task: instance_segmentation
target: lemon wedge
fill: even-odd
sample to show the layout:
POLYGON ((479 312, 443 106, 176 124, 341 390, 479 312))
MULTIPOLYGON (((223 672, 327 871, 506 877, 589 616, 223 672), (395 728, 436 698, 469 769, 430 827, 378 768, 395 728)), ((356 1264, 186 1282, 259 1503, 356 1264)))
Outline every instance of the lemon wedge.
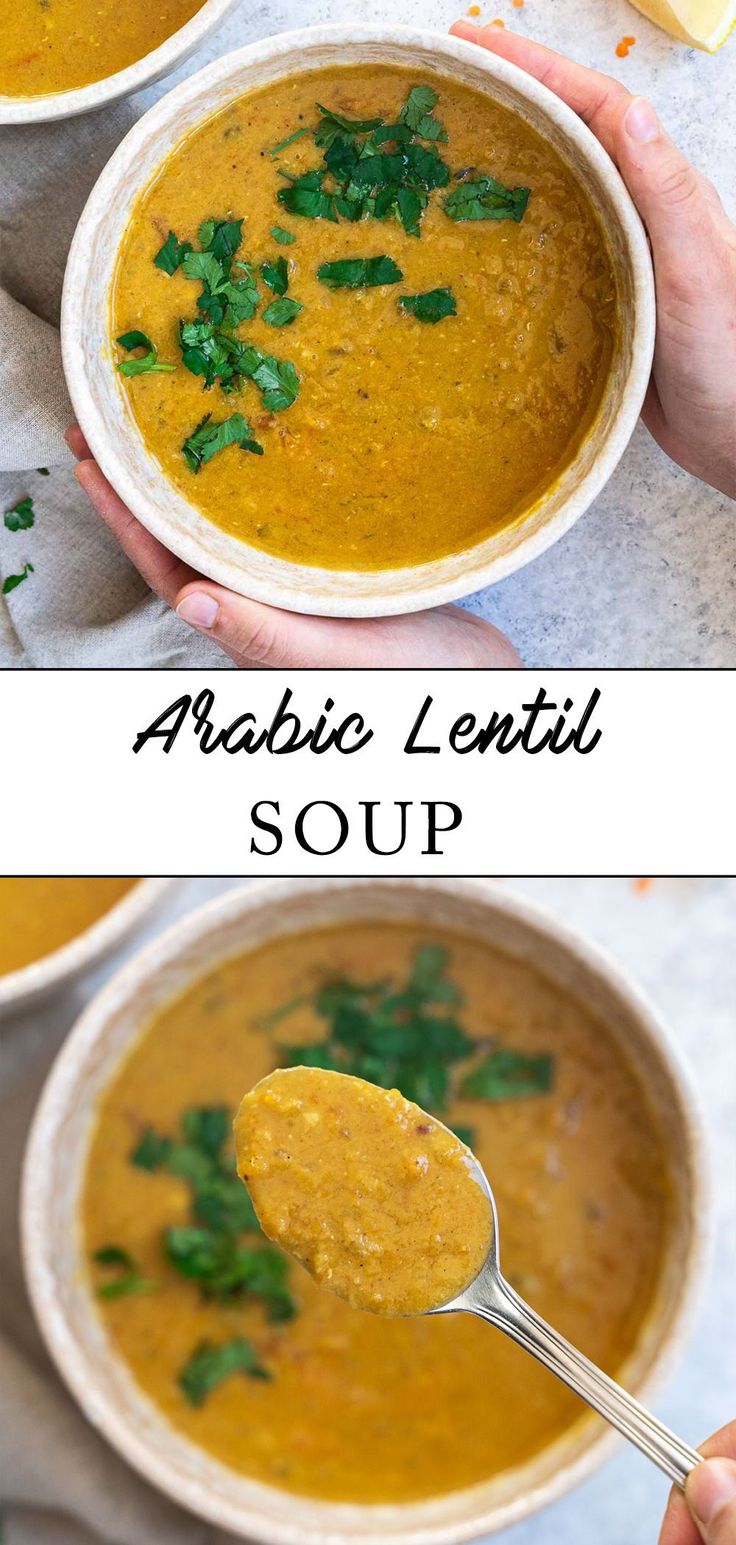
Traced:
POLYGON ((631 0, 637 9, 671 35, 689 45, 713 53, 721 47, 736 24, 736 0, 631 0))

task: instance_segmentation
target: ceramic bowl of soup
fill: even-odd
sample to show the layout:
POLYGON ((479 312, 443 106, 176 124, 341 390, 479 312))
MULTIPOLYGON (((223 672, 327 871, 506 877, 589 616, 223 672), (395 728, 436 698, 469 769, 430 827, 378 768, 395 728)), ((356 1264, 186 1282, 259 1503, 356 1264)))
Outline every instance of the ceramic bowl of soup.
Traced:
POLYGON ((154 8, 140 0, 69 0, 15 0, 4 20, 0 51, 0 124, 54 121, 98 108, 142 89, 178 66, 208 37, 240 0, 158 0, 154 8))
POLYGON ((207 67, 152 108, 121 143, 92 192, 71 247, 64 292, 62 333, 65 370, 76 413, 93 453, 117 491, 146 527, 194 568, 242 593, 298 611, 357 616, 405 612, 459 597, 512 573, 563 535, 604 485, 633 431, 650 373, 654 329, 653 275, 644 230, 615 167, 585 125, 558 98, 514 66, 457 38, 398 27, 349 25, 304 30, 258 42, 207 67))
POLYGON ((29 1002, 60 988, 118 946, 158 904, 174 882, 165 878, 102 877, 0 877, 0 1016, 25 1008, 29 1002))
POLYGON ((474 1145, 498 1199, 502 1269, 534 1307, 633 1392, 649 1394, 680 1342, 697 1280, 703 1204, 698 1128, 688 1087, 656 1014, 616 966, 550 916, 484 881, 287 881, 250 884, 189 915, 125 965, 84 1012, 57 1059, 37 1110, 27 1150, 22 1202, 25 1263, 30 1293, 49 1351, 88 1419, 144 1477, 209 1522, 263 1545, 445 1545, 510 1525, 573 1487, 608 1454, 616 1438, 558 1382, 500 1334, 466 1316, 382 1319, 337 1300, 260 1236, 247 1194, 235 1176, 230 1124, 243 1094, 278 1064, 309 1062, 363 1074, 417 1096, 474 1145), (63 1141, 63 1171, 47 1162, 63 1141))

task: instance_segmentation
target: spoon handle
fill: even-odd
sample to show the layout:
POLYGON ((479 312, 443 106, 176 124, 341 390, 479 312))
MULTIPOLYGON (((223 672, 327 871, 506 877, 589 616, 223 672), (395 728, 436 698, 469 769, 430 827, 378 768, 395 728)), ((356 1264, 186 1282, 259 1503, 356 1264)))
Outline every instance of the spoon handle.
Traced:
POLYGON ((689 1473, 703 1456, 679 1438, 545 1322, 502 1278, 497 1277, 490 1293, 485 1283, 484 1302, 473 1301, 471 1310, 504 1331, 554 1373, 641 1450, 677 1485, 682 1488, 689 1473))

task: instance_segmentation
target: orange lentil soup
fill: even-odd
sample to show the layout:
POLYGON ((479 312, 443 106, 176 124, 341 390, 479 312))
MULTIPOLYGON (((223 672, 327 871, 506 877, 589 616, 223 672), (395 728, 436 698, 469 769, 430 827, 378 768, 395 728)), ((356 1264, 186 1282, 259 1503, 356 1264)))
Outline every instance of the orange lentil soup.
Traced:
POLYGON ((19 969, 49 954, 69 942, 96 922, 137 883, 136 879, 113 877, 30 877, 26 878, 0 878, 0 976, 19 969))
POLYGON ((352 926, 277 940, 212 972, 148 1022, 102 1099, 88 1163, 82 1217, 84 1251, 109 1338, 142 1388, 175 1427, 233 1469, 296 1494, 362 1503, 405 1502, 468 1487, 531 1457, 582 1416, 576 1397, 511 1342, 468 1316, 385 1318, 354 1308, 325 1290, 260 1235, 248 1194, 236 1175, 230 1127, 242 1092, 289 1059, 373 1071, 437 1107, 444 1123, 471 1142, 494 1187, 499 1209, 505 1273, 530 1302, 612 1375, 633 1348, 655 1292, 670 1215, 670 1189, 661 1139, 644 1090, 601 1021, 534 971, 469 938, 394 923, 352 926))
POLYGON ((201 10, 202 0, 124 0, 15 0, 4 15, 0 45, 0 96, 34 96, 70 91, 111 76, 149 54, 201 10))
POLYGON ((169 157, 135 206, 117 266, 112 309, 121 384, 147 448, 183 496, 230 535, 296 563, 365 571, 416 565, 466 548, 520 521, 567 468, 596 418, 610 368, 617 320, 616 286, 607 241, 582 187, 554 149, 518 116, 478 91, 432 73, 433 88, 401 67, 360 65, 302 74, 250 93, 202 124, 169 157))
POLYGON ((385 1315, 420 1314, 448 1303, 473 1282, 487 1258, 494 1233, 489 1199, 471 1172, 472 1158, 466 1145, 402 1094, 332 1070, 297 1066, 273 1071, 243 1098, 235 1124, 238 1174, 248 1186, 263 1232, 304 1265, 315 1280, 357 1308, 385 1315))

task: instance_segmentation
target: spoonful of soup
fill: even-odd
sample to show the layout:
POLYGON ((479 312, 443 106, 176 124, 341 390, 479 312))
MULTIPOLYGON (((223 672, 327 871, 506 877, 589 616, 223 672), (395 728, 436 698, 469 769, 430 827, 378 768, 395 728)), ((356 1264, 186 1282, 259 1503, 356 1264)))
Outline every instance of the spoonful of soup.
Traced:
POLYGON ((394 1090, 385 1090, 355 1077, 315 1068, 297 1067, 274 1071, 243 1098, 235 1123, 238 1174, 247 1185, 264 1233, 303 1264, 315 1280, 357 1308, 388 1316, 469 1312, 495 1325, 538 1359, 636 1445, 680 1487, 701 1457, 577 1350, 528 1306, 501 1274, 497 1211, 488 1178, 469 1148, 445 1126, 394 1090))

